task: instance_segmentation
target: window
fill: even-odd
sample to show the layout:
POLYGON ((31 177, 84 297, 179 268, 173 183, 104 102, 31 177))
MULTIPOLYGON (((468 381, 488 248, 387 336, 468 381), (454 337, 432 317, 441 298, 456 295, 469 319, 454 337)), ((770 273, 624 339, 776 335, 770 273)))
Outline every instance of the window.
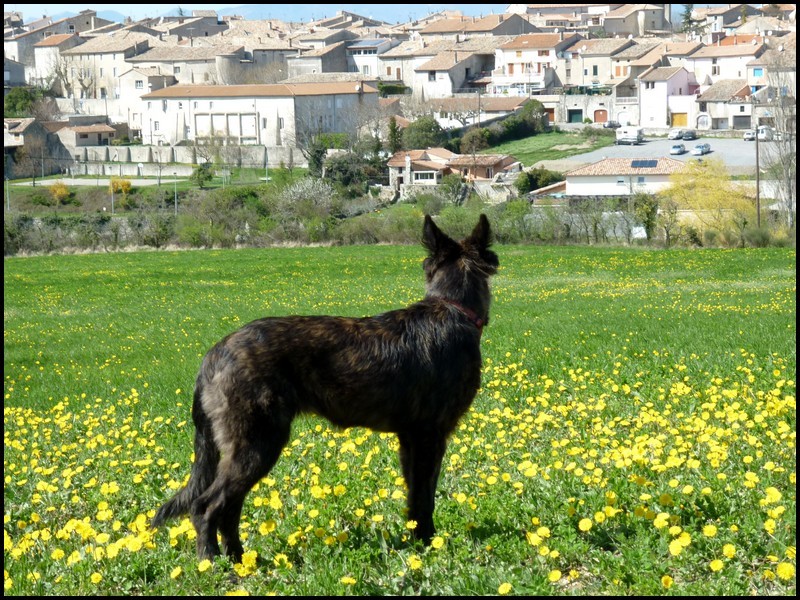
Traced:
POLYGON ((762 77, 763 75, 763 68, 761 67, 755 67, 753 71, 753 76, 756 77, 762 77))
POLYGON ((517 50, 515 54, 517 58, 521 58, 522 56, 522 52, 521 50, 517 50))
POLYGON ((598 75, 598 69, 599 69, 598 65, 593 65, 592 70, 592 75, 593 77, 597 77, 598 75))
POLYGON ((79 138, 82 139, 88 139, 88 134, 82 133, 83 134, 79 134, 79 138))
POLYGON ((284 127, 284 118, 280 117, 279 120, 279 129, 283 129, 284 127))
POLYGON ((428 76, 428 81, 431 82, 435 81, 435 71, 429 71, 428 76))
POLYGON ((363 74, 365 75, 369 75, 370 73, 370 69, 369 65, 363 65, 363 74))
POLYGON ((143 80, 136 80, 135 83, 135 89, 143 89, 143 80))
POLYGON ((435 174, 432 172, 414 172, 414 181, 433 181, 435 178, 435 174))
POLYGON ((267 127, 267 118, 262 118, 262 129, 266 129, 267 127))
POLYGON ((178 74, 181 73, 181 67, 179 66, 175 66, 174 69, 174 74, 178 74))
POLYGON ((538 56, 549 56, 550 52, 549 50, 539 50, 538 52, 538 56))
POLYGON ((160 127, 160 123, 158 121, 154 121, 153 123, 153 127, 154 131, 159 131, 160 127))
POLYGON ((746 112, 745 111, 745 106, 743 105, 742 104, 739 108, 739 112, 742 113, 746 112))
POLYGON ((178 105, 178 109, 181 110, 183 109, 183 102, 180 102, 179 100, 178 105))
POLYGON ((389 78, 391 75, 391 67, 387 67, 386 70, 386 74, 389 78))
POLYGON ((638 176, 637 180, 637 184, 639 184, 641 185, 645 183, 645 177, 643 176, 638 176))

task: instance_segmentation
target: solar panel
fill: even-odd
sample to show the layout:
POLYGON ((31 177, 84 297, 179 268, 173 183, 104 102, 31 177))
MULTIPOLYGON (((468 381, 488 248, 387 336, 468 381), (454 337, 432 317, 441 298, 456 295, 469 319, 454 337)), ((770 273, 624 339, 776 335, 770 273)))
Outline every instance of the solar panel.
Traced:
POLYGON ((657 166, 658 162, 657 160, 634 160, 630 163, 632 168, 653 168, 657 166))

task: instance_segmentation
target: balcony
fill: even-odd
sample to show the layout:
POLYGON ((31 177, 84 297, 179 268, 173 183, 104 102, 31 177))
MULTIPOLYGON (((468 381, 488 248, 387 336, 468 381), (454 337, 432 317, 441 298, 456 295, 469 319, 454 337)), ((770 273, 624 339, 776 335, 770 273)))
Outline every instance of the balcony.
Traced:
POLYGON ((533 87, 544 88, 546 68, 541 71, 533 69, 523 69, 519 70, 515 69, 513 73, 507 73, 505 68, 496 68, 491 73, 493 84, 499 86, 506 86, 514 84, 527 84, 533 87))

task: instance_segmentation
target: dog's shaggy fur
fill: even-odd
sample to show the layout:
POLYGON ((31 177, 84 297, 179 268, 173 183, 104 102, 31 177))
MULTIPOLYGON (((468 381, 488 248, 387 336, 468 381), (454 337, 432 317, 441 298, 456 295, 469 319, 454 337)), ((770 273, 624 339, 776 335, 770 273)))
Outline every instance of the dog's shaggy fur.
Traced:
POLYGON ((426 297, 408 307, 365 318, 318 316, 288 316, 255 320, 221 340, 205 355, 196 383, 192 413, 196 430, 194 443, 195 459, 188 484, 158 510, 151 524, 156 528, 168 519, 189 513, 197 534, 197 553, 202 558, 219 555, 218 530, 227 555, 239 562, 243 552, 238 530, 244 499, 249 490, 273 468, 290 436, 291 422, 298 413, 315 413, 342 427, 360 426, 398 435, 402 472, 408 487, 408 518, 417 522, 414 535, 428 544, 434 533, 434 494, 448 438, 473 401, 479 387, 481 370, 480 337, 488 318, 490 303, 489 277, 498 271, 498 256, 489 248, 491 235, 488 219, 482 214, 471 235, 459 243, 442 233, 429 215, 425 217, 422 240, 429 253, 423 264, 426 280, 426 297))

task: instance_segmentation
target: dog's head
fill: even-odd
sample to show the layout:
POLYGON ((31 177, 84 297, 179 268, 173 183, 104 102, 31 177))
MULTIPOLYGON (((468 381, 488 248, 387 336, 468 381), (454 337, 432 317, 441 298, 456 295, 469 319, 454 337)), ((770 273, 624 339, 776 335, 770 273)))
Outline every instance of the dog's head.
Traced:
POLYGON ((426 214, 423 231, 423 244, 430 253, 423 263, 428 289, 441 288, 445 291, 449 288, 474 285, 477 280, 486 282, 491 275, 496 274, 499 264, 498 256, 490 249, 492 237, 488 218, 482 214, 471 234, 460 242, 454 240, 440 230, 430 216, 426 214))

